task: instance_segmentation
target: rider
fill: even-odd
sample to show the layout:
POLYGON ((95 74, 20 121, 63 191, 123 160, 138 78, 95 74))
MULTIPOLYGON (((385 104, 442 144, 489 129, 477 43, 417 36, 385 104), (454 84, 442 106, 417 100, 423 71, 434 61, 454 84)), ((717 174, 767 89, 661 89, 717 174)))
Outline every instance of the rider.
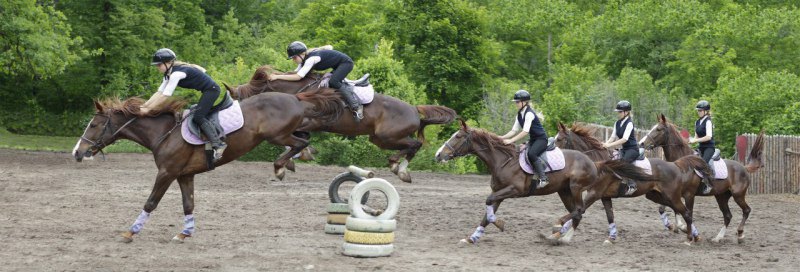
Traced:
MULTIPOLYGON (((715 151, 715 142, 712 133, 713 127, 710 114, 711 107, 709 102, 705 100, 702 100, 697 103, 695 108, 699 117, 699 118, 695 123, 695 133, 694 138, 689 139, 689 144, 699 143, 698 149, 703 160, 707 162, 711 169, 713 177, 714 170, 711 159, 715 151)), ((705 185, 704 194, 708 194, 711 189, 711 177, 704 177, 703 181, 705 185)))
POLYGON ((363 118, 363 108, 357 96, 353 91, 353 86, 343 81, 352 70, 354 65, 352 59, 344 53, 334 50, 327 46, 314 50, 309 50, 303 42, 295 41, 288 45, 287 50, 288 59, 291 59, 298 64, 294 74, 271 74, 269 80, 277 80, 298 81, 302 79, 312 70, 324 70, 333 68, 332 75, 329 81, 329 86, 341 92, 343 97, 350 108, 354 111, 354 116, 357 123, 363 118))
POLYGON ((197 90, 201 92, 201 96, 195 108, 194 115, 192 121, 199 126, 203 134, 208 138, 214 150, 214 161, 220 159, 227 145, 224 141, 224 135, 220 135, 217 131, 212 121, 207 118, 212 108, 224 100, 225 96, 225 92, 221 92, 219 85, 206 73, 204 68, 194 64, 176 61, 176 54, 171 50, 167 48, 160 48, 153 54, 151 65, 155 65, 160 72, 163 73, 163 80, 157 92, 152 95, 151 98, 140 107, 140 112, 145 115, 151 110, 158 109, 162 106, 167 97, 172 96, 176 86, 184 88, 197 90))
MULTIPOLYGON (((630 114, 632 107, 630 101, 622 100, 616 104, 615 110, 618 114, 619 119, 615 122, 613 132, 609 138, 603 145, 604 148, 608 148, 620 145, 622 145, 620 159, 631 164, 637 159, 639 151, 633 123, 630 114)), ((635 181, 626 178, 623 182, 627 183, 628 189, 624 195, 632 195, 637 189, 635 181)))
POLYGON ((544 162, 538 157, 546 150, 547 144, 547 135, 539 118, 530 106, 531 95, 525 90, 519 90, 514 94, 513 99, 518 109, 516 120, 511 130, 501 137, 505 144, 513 144, 527 135, 530 135, 528 142, 527 155, 531 163, 532 163, 539 178, 539 183, 537 188, 543 188, 549 183, 548 178, 544 171, 546 166, 544 162))

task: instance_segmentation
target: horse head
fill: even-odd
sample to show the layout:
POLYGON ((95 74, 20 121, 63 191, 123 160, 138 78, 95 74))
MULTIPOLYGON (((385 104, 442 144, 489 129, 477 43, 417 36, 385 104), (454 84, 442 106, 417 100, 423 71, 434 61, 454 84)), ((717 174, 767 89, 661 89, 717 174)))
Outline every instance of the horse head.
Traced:
POLYGON ((663 114, 658 114, 658 123, 654 125, 648 133, 639 142, 639 146, 651 150, 657 147, 663 147, 681 144, 687 144, 680 135, 675 125, 669 122, 663 114))
POLYGON ((112 108, 104 107, 102 103, 95 101, 96 112, 94 116, 89 122, 87 126, 72 152, 76 161, 81 162, 83 158, 91 157, 101 151, 105 147, 115 142, 120 131, 134 121, 137 117, 126 117, 123 111, 116 111, 112 108))
POLYGON ((437 162, 446 162, 451 159, 467 155, 473 152, 470 142, 470 137, 472 129, 468 127, 464 120, 459 118, 461 126, 459 130, 453 133, 453 135, 436 151, 435 158, 437 162))

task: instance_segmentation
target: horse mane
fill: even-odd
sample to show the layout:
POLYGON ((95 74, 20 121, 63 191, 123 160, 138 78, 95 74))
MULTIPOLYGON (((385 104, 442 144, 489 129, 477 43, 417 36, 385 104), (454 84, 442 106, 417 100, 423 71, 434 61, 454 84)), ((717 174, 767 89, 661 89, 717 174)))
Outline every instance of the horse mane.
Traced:
POLYGON ((482 129, 470 128, 471 132, 471 139, 476 142, 480 144, 488 147, 492 153, 496 149, 513 158, 517 153, 516 148, 514 144, 505 144, 501 138, 495 134, 482 129))
POLYGON ((315 118, 320 118, 327 123, 332 123, 339 119, 343 111, 343 106, 341 103, 341 95, 332 89, 325 88, 323 89, 317 89, 316 91, 302 92, 295 95, 300 101, 311 103, 314 107, 313 112, 306 113, 306 117, 315 118))
MULTIPOLYGON (((296 72, 283 72, 276 69, 269 65, 265 65, 256 69, 250 80, 247 84, 237 86, 232 90, 232 94, 236 99, 242 100, 255 95, 269 91, 269 84, 268 76, 271 74, 293 74, 296 72)), ((319 73, 308 73, 305 77, 317 78, 321 76, 319 73)))
POLYGON ((593 136, 596 131, 596 129, 588 126, 584 126, 578 123, 573 123, 570 130, 575 134, 594 150, 607 150, 603 147, 603 143, 594 137, 593 136))
POLYGON ((166 113, 173 114, 182 110, 188 103, 182 99, 168 99, 161 108, 153 109, 146 114, 141 114, 140 110, 140 106, 144 104, 147 101, 138 97, 132 97, 125 100, 121 100, 117 97, 113 97, 97 101, 97 103, 103 107, 104 111, 111 113, 121 113, 126 116, 149 117, 154 117, 166 113))

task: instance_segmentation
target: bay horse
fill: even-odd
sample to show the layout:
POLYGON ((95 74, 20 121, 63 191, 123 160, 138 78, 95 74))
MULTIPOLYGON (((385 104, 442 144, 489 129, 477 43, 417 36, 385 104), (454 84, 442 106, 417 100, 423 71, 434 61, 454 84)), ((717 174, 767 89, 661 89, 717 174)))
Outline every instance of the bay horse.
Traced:
POLYGON ((582 192, 605 179, 612 177, 615 173, 624 177, 638 179, 650 179, 650 177, 632 165, 613 162, 595 164, 590 158, 580 152, 572 150, 562 150, 566 161, 565 168, 558 171, 547 173, 549 180, 548 185, 540 189, 535 189, 537 181, 523 171, 518 162, 518 153, 514 144, 505 144, 500 137, 484 130, 469 128, 462 120, 460 129, 453 134, 439 149, 434 157, 440 162, 467 155, 474 154, 487 165, 492 177, 490 185, 492 192, 486 199, 487 211, 484 215, 479 226, 473 234, 462 241, 476 244, 483 234, 486 226, 491 223, 503 231, 505 222, 494 214, 505 199, 557 193, 569 213, 558 219, 551 235, 546 238, 552 242, 569 242, 575 229, 579 226, 580 221, 585 210, 582 192))
MULTIPOLYGON (((233 97, 243 100, 255 95, 266 92, 276 92, 292 94, 296 94, 300 100, 312 103, 318 108, 311 118, 306 118, 296 134, 309 138, 308 132, 323 131, 349 136, 368 135, 371 142, 382 149, 399 150, 388 159, 390 170, 405 182, 412 182, 412 178, 408 172, 407 167, 424 142, 424 127, 431 124, 450 124, 457 116, 455 111, 447 107, 435 105, 423 105, 413 106, 396 98, 378 93, 374 95, 373 101, 363 108, 364 117, 360 122, 356 123, 350 111, 344 110, 344 105, 338 92, 328 88, 318 88, 322 75, 311 73, 300 81, 268 80, 269 75, 274 70, 269 66, 259 67, 247 84, 233 87, 224 86, 230 90, 233 97), (416 133, 417 139, 410 138, 416 133)), ((298 151, 292 150, 289 155, 293 157, 298 151)))
MULTIPOLYGON (((648 158, 654 179, 648 181, 636 180, 639 185, 634 194, 627 196, 620 192, 625 188, 618 177, 607 179, 603 182, 588 188, 585 203, 586 209, 599 198, 603 203, 609 225, 609 238, 603 242, 607 244, 615 242, 617 234, 613 211, 612 198, 631 197, 637 197, 643 195, 648 199, 656 203, 672 208, 676 215, 680 214, 685 220, 692 220, 691 208, 686 206, 681 200, 683 189, 684 180, 693 178, 695 169, 699 169, 705 173, 710 171, 706 164, 699 158, 695 156, 687 156, 671 162, 653 158, 648 158)), ((564 124, 559 122, 556 140, 556 145, 562 148, 580 151, 590 155, 595 162, 612 160, 611 154, 600 141, 592 136, 595 132, 591 128, 574 123, 571 128, 567 128, 564 124)), ((692 233, 687 232, 688 244, 700 239, 694 230, 692 233)), ((613 160, 621 163, 628 164, 617 160, 613 160)))
MULTIPOLYGON (((195 175, 208 171, 203 145, 190 145, 182 138, 180 130, 180 119, 176 118, 175 112, 181 111, 186 102, 171 100, 161 109, 156 109, 146 115, 140 113, 139 108, 145 101, 139 98, 130 98, 123 101, 112 99, 101 101, 95 101, 96 113, 87 126, 72 153, 77 162, 81 162, 83 158, 92 156, 119 139, 126 139, 138 143, 152 152, 158 170, 153 188, 139 216, 131 228, 122 234, 123 242, 131 242, 134 235, 139 232, 169 187, 176 179, 180 187, 185 217, 184 229, 172 239, 180 242, 191 236, 194 230, 194 190, 193 183, 195 175)), ((271 93, 240 102, 244 122, 243 127, 227 135, 225 140, 228 145, 222 157, 214 165, 219 166, 225 164, 243 155, 265 140, 273 144, 292 147, 293 150, 301 150, 308 145, 308 141, 292 134, 304 119, 304 105, 293 95, 278 93, 271 93)), ((289 156, 283 156, 274 162, 276 170, 288 161, 289 156)))
MULTIPOLYGON (((723 215, 724 225, 720 230, 716 237, 711 240, 719 243, 724 237, 732 216, 728 203, 731 197, 742 210, 742 219, 737 230, 737 243, 744 243, 744 226, 751 210, 745 199, 746 194, 750 184, 750 174, 763 167, 762 155, 764 146, 764 134, 762 130, 757 137, 748 157, 748 162, 746 166, 737 161, 725 159, 724 161, 728 172, 728 177, 723 180, 711 180, 712 190, 707 194, 702 194, 702 179, 698 175, 692 174, 694 178, 685 182, 684 186, 683 197, 688 208, 692 210, 695 196, 714 196, 723 215)), ((662 147, 665 159, 671 161, 687 156, 700 157, 694 154, 687 141, 680 135, 678 127, 667 120, 668 119, 662 113, 658 117, 658 121, 640 142, 640 146, 650 149, 662 147)), ((662 219, 668 224, 668 218, 664 213, 662 207, 658 210, 662 215, 662 219)), ((685 228, 678 222, 679 229, 685 228)), ((687 221, 686 225, 691 226, 687 221)))

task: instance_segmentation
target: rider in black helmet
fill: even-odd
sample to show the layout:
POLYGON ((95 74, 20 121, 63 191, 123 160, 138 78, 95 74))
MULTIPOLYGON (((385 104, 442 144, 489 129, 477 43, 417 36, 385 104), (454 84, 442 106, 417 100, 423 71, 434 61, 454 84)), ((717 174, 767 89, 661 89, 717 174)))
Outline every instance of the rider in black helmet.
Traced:
POLYGON ((324 70, 332 68, 332 75, 329 81, 329 86, 341 92, 343 97, 353 112, 356 122, 360 121, 363 117, 363 109, 360 101, 353 91, 353 86, 343 81, 352 70, 354 65, 352 59, 344 53, 334 50, 330 47, 323 47, 316 50, 309 50, 304 43, 298 41, 294 41, 287 46, 287 53, 288 59, 292 59, 298 66, 295 74, 271 74, 269 80, 277 80, 298 81, 302 79, 312 70, 324 70))
POLYGON ((695 133, 694 138, 689 139, 689 144, 698 143, 699 152, 705 162, 706 160, 712 171, 712 177, 704 177, 703 181, 705 186, 703 193, 706 194, 710 193, 711 189, 711 180, 713 177, 714 170, 711 159, 715 151, 715 143, 712 132, 713 131, 713 127, 710 114, 711 107, 709 102, 705 100, 702 100, 697 103, 695 108, 699 117, 699 118, 695 123, 695 133))
POLYGON ((196 107, 192 121, 199 126, 201 130, 211 143, 214 153, 214 159, 217 160, 221 158, 224 150, 227 146, 224 141, 224 135, 220 135, 217 131, 213 123, 207 118, 213 106, 217 105, 224 100, 226 92, 222 92, 218 84, 209 76, 205 72, 204 68, 194 64, 176 61, 176 54, 171 50, 167 48, 163 48, 158 50, 153 54, 151 65, 155 65, 160 72, 164 74, 162 82, 158 90, 146 103, 141 106, 140 111, 142 114, 146 114, 151 110, 160 108, 170 95, 171 97, 176 87, 198 90, 202 93, 196 107))
MULTIPOLYGON (((622 147, 620 157, 621 160, 632 164, 638 156, 638 144, 636 138, 634 125, 631 119, 630 114, 632 107, 630 101, 622 100, 616 104, 615 110, 618 114, 618 119, 615 123, 613 132, 607 141, 602 146, 606 148, 609 148, 621 145, 622 147)), ((623 182, 627 184, 628 189, 624 195, 631 195, 635 193, 637 189, 635 181, 626 178, 623 182)))
POLYGON ((519 90, 514 95, 513 100, 518 108, 518 112, 513 126, 511 130, 501 137, 506 144, 512 144, 529 135, 527 154, 529 160, 534 166, 536 173, 539 178, 539 183, 537 188, 543 188, 549 183, 548 178, 544 172, 546 167, 545 162, 538 157, 546 150, 547 144, 547 135, 539 118, 530 106, 531 95, 525 90, 519 90))

